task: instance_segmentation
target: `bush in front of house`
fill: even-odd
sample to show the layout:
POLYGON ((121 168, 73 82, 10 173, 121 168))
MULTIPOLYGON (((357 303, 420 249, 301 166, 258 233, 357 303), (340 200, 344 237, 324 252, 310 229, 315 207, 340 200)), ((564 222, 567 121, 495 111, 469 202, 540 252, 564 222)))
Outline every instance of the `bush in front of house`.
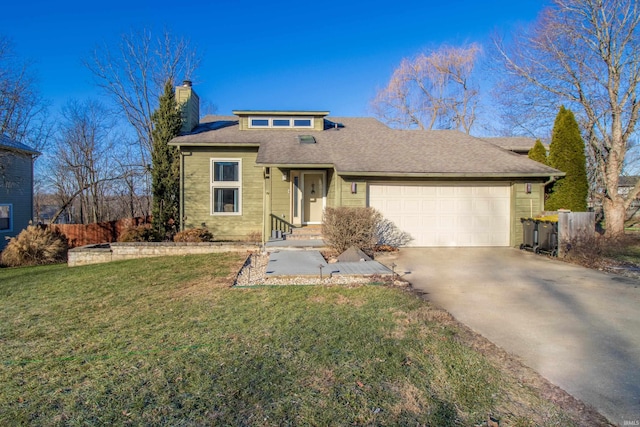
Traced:
POLYGON ((376 224, 375 233, 378 248, 384 247, 385 248, 394 248, 394 249, 407 244, 414 238, 408 233, 399 229, 393 222, 386 218, 382 217, 376 224))
POLYGON ((528 154, 528 158, 543 164, 547 165, 547 153, 546 149, 542 143, 538 138, 533 147, 529 150, 528 154))
POLYGON ((119 236, 118 241, 121 242, 153 242, 159 240, 156 232, 152 229, 151 224, 145 224, 132 227, 128 228, 119 236))
POLYGON ((561 177, 553 184, 548 198, 545 202, 545 209, 551 211, 562 209, 568 209, 575 212, 587 212, 587 199, 589 191, 589 185, 586 168, 585 144, 582 138, 579 126, 572 111, 567 109, 562 106, 559 111, 554 124, 547 165, 566 173, 566 177, 561 177))
POLYGON ((214 238, 213 234, 206 228, 194 228, 190 229, 187 229, 177 233, 173 238, 174 242, 190 242, 194 243, 209 242, 213 242, 214 238))
POLYGON ((57 263, 66 261, 68 248, 67 238, 62 234, 39 226, 30 225, 15 237, 10 240, 6 248, 2 251, 0 260, 2 264, 10 267, 39 265, 57 263))
POLYGON ((338 253, 342 253, 352 246, 356 246, 368 255, 372 255, 377 244, 376 226, 382 219, 382 215, 376 210, 372 208, 362 207, 337 207, 335 208, 326 208, 324 215, 322 229, 323 238, 328 245, 338 253))

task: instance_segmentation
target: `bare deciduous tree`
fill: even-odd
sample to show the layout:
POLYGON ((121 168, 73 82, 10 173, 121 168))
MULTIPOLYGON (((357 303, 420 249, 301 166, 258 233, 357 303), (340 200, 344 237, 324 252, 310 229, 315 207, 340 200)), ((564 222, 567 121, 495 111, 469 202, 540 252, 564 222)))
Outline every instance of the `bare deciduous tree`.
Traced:
POLYGON ((53 218, 52 223, 76 198, 80 199, 79 210, 74 220, 81 223, 98 222, 110 219, 107 215, 106 195, 111 194, 107 184, 121 179, 113 159, 117 155, 114 148, 117 137, 113 132, 113 120, 104 106, 94 101, 79 102, 72 100, 62 109, 62 119, 55 142, 55 154, 51 166, 53 182, 59 196, 61 208, 53 218))
POLYGON ((23 60, 14 52, 11 40, 6 37, 0 35, 0 132, 11 138, 25 143, 37 150, 42 150, 49 136, 51 128, 46 120, 46 113, 47 105, 37 90, 36 77, 28 61, 23 60))
POLYGON ((85 65, 93 73, 96 84, 106 92, 135 131, 140 145, 141 166, 149 164, 149 156, 152 149, 152 132, 153 126, 151 115, 158 105, 158 101, 163 91, 164 83, 169 80, 176 81, 190 78, 197 67, 200 59, 196 51, 186 39, 174 36, 167 29, 158 37, 154 36, 151 30, 143 30, 122 35, 118 46, 103 45, 95 50, 90 58, 85 61, 85 65))
MULTIPOLYGON (((28 61, 23 60, 14 52, 11 40, 4 36, 0 35, 0 133, 5 135, 14 140, 24 143, 38 151, 44 148, 50 136, 52 127, 47 118, 47 106, 37 89, 35 75, 28 61)), ((12 158, 5 152, 0 152, 0 185, 4 185, 13 179, 6 174, 7 167, 12 158)))
POLYGON ((640 82, 640 54, 638 26, 640 19, 638 0, 553 0, 552 5, 544 10, 535 24, 526 31, 514 36, 514 40, 508 45, 496 40, 500 56, 508 72, 516 80, 511 80, 512 94, 521 94, 520 102, 531 109, 555 108, 561 103, 577 112, 585 137, 591 167, 592 183, 600 182, 602 186, 601 196, 606 222, 606 232, 611 238, 623 234, 626 209, 640 191, 640 183, 626 196, 618 194, 618 183, 630 142, 634 136, 640 107, 637 99, 640 82))
POLYGON ((375 114, 390 125, 405 128, 431 129, 436 128, 457 129, 469 133, 476 119, 476 109, 478 102, 478 88, 472 81, 472 73, 478 56, 481 50, 478 45, 473 44, 460 48, 445 46, 426 54, 421 54, 412 59, 404 59, 395 70, 387 86, 379 92, 371 104, 375 114))

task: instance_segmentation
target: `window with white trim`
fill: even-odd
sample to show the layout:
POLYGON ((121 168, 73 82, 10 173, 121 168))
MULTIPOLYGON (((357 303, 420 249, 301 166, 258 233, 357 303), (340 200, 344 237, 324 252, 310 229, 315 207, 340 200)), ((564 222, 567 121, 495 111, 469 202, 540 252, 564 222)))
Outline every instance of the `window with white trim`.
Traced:
POLYGON ((0 231, 12 231, 12 205, 8 204, 0 204, 0 231))
POLYGON ((242 163, 241 159, 211 159, 211 201, 212 205, 211 210, 212 215, 240 215, 242 204, 242 163))
POLYGON ((314 128, 314 121, 313 117, 285 117, 281 116, 271 117, 266 117, 261 116, 257 117, 249 117, 249 127, 252 128, 314 128))

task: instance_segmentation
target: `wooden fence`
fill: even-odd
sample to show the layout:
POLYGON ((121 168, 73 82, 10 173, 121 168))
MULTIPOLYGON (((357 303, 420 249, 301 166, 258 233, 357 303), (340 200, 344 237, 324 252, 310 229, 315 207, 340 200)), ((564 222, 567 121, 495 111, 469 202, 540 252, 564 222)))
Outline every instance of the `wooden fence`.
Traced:
POLYGON ((128 218, 115 221, 87 224, 50 224, 46 226, 50 229, 62 233, 67 237, 70 248, 93 244, 116 242, 121 234, 128 228, 151 222, 151 218, 138 217, 134 218, 128 218))
POLYGON ((558 248, 559 256, 564 256, 571 247, 579 244, 592 242, 595 236, 595 212, 570 212, 558 211, 558 248))

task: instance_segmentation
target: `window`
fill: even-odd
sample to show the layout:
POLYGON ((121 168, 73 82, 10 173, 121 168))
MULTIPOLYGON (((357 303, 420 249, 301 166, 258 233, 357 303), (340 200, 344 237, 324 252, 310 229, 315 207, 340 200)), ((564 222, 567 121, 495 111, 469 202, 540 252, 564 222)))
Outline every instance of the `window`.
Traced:
POLYGON ((12 206, 7 204, 3 205, 0 205, 0 231, 12 231, 12 223, 11 219, 12 213, 12 206))
POLYGON ((311 119, 294 119, 294 127, 312 127, 311 119))
POLYGON ((314 122, 312 117, 282 117, 279 116, 275 117, 249 117, 249 127, 252 128, 313 128, 314 122))
POLYGON ((251 119, 250 123, 251 125, 251 127, 269 127, 269 120, 267 119, 251 119))
POLYGON ((241 175, 241 159, 211 159, 211 188, 212 214, 217 215, 241 215, 241 175))

